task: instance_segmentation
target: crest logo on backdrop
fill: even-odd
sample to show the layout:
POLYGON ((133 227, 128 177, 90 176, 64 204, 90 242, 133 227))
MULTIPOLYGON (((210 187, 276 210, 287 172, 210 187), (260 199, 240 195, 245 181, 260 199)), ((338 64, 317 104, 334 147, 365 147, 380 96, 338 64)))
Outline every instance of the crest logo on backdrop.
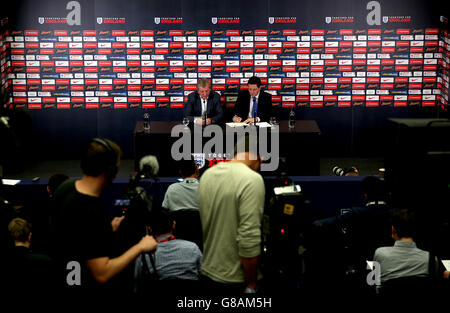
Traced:
POLYGON ((205 153, 193 153, 192 155, 199 168, 200 169, 204 167, 205 163, 205 153))

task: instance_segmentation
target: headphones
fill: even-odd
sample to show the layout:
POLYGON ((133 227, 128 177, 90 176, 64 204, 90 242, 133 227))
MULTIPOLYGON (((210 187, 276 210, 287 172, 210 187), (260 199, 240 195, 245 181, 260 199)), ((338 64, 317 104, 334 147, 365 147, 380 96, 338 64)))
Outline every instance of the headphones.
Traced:
POLYGON ((89 164, 87 158, 82 161, 81 166, 84 171, 87 172, 86 174, 95 176, 101 174, 103 171, 107 177, 114 178, 117 174, 118 170, 117 163, 117 154, 111 146, 105 139, 99 138, 95 138, 90 141, 100 144, 105 149, 106 153, 106 160, 104 160, 102 156, 99 155, 97 158, 91 158, 89 164))

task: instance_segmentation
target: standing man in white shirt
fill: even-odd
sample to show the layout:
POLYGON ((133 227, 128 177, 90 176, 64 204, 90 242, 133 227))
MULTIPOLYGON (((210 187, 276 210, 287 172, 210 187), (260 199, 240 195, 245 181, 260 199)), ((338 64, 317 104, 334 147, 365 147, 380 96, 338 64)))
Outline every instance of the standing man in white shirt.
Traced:
POLYGON ((207 292, 216 293, 223 296, 225 294, 255 293, 257 289, 259 256, 261 252, 261 227, 265 197, 265 188, 262 176, 258 173, 261 161, 256 152, 250 149, 249 136, 243 138, 245 145, 245 151, 238 151, 236 145, 234 158, 229 162, 222 162, 206 170, 200 181, 199 188, 199 199, 200 215, 203 233, 204 256, 202 260, 202 271, 207 292))

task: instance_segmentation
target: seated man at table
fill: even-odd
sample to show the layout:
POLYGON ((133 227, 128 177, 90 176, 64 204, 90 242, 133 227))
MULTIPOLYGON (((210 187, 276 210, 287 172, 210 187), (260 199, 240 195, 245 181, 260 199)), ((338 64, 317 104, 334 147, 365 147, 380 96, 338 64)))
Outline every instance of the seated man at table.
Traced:
POLYGON ((204 77, 197 82, 197 91, 193 92, 188 96, 188 100, 184 107, 184 117, 188 118, 190 123, 195 122, 193 123, 204 125, 217 124, 222 122, 224 115, 220 98, 220 96, 217 92, 211 91, 211 84, 209 80, 204 77))
POLYGON ((266 92, 261 90, 261 78, 254 76, 248 79, 248 90, 244 90, 239 93, 235 106, 235 114, 232 121, 236 123, 243 122, 247 123, 262 122, 268 122, 272 114, 272 95, 266 92))

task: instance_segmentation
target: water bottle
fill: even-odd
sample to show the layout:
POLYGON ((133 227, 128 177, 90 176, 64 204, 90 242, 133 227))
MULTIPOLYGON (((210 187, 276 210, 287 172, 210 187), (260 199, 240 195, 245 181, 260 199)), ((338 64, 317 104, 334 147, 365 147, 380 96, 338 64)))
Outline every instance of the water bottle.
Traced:
POLYGON ((143 128, 145 133, 148 133, 150 130, 150 115, 148 111, 146 111, 148 110, 144 111, 143 118, 143 128))
POLYGON ((291 129, 295 128, 295 124, 296 120, 295 117, 295 113, 292 107, 291 110, 289 114, 289 129, 291 129))

